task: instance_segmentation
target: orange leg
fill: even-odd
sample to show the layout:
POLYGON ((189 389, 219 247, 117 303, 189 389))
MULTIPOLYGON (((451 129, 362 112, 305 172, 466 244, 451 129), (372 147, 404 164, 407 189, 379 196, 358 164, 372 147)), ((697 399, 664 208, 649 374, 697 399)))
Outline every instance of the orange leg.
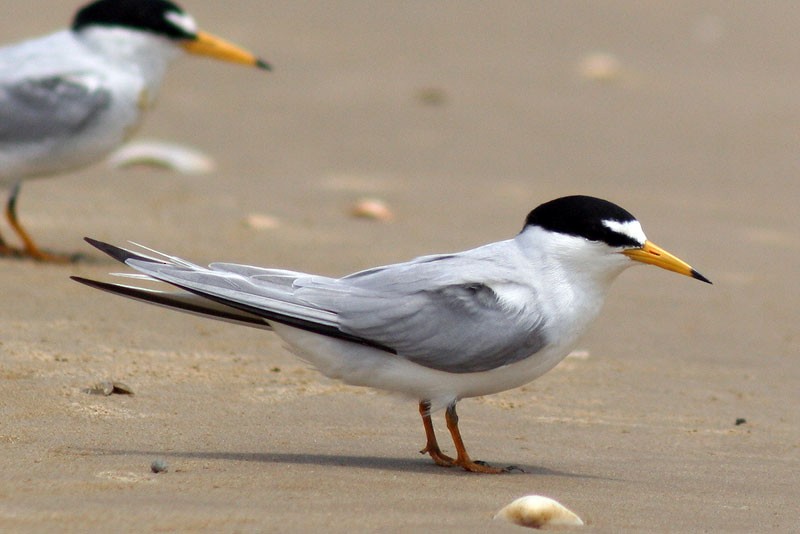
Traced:
POLYGON ((0 240, 0 254, 5 255, 26 255, 38 261, 46 262, 63 263, 70 261, 68 257, 55 255, 44 252, 39 249, 25 229, 20 225, 16 212, 16 203, 20 188, 20 183, 17 183, 12 190, 6 206, 6 216, 11 226, 22 241, 24 245, 24 253, 10 247, 0 240))
POLYGON ((7 244, 0 234, 0 256, 11 256, 15 254, 15 250, 7 244))
POLYGON ((448 429, 451 434, 457 453, 455 464, 470 472, 493 474, 507 473, 513 470, 520 470, 512 466, 505 468, 499 468, 491 466, 482 462, 473 461, 469 456, 464 445, 458 426, 458 418, 455 403, 447 407, 445 416, 448 429))
POLYGON ((426 436, 426 446, 419 452, 422 454, 429 454, 437 465, 445 467, 452 467, 456 463, 454 459, 442 453, 439 447, 435 434, 430 415, 430 401, 421 401, 419 404, 419 411, 422 418, 426 436))
MULTIPOLYGON (((22 252, 7 244, 4 238, 0 234, 0 256, 20 256, 22 252)), ((9 204, 11 201, 11 197, 18 191, 19 187, 18 185, 14 187, 9 198, 9 204)), ((8 214, 8 206, 6 211, 8 214)))

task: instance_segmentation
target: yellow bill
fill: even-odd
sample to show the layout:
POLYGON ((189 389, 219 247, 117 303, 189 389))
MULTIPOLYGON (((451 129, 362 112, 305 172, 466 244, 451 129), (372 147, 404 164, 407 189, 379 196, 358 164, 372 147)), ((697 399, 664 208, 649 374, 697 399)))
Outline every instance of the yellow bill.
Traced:
POLYGON ((707 283, 711 284, 711 281, 699 273, 688 264, 648 240, 641 248, 629 249, 621 252, 633 260, 652 265, 700 280, 707 283))
POLYGON ((196 38, 184 42, 183 46, 189 53, 206 56, 229 62, 253 66, 267 70, 271 70, 271 66, 267 63, 246 50, 236 45, 214 35, 202 31, 197 33, 196 38))

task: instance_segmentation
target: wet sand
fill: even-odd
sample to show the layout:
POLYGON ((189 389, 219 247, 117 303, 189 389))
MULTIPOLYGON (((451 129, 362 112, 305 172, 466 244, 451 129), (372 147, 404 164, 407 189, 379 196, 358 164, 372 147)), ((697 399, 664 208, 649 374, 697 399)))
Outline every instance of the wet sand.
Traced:
MULTIPOLYGON (((800 13, 792 3, 624 2, 383 3, 379 9, 365 2, 217 2, 197 0, 185 4, 203 28, 247 46, 275 64, 271 74, 189 57, 171 71, 157 107, 138 136, 191 144, 217 158, 218 171, 198 178, 151 170, 110 170, 101 165, 58 179, 27 182, 20 201, 20 216, 44 248, 85 253, 88 259, 68 267, 0 259, 0 468, 0 531, 229 531, 510 531, 519 528, 491 521, 493 513, 518 496, 535 493, 555 498, 581 516, 592 531, 793 531, 800 518, 800 441, 798 336, 799 192, 800 65, 794 61, 800 13), (102 278, 120 268, 80 241, 84 234, 119 244, 131 239, 200 263, 224 260, 338 275, 423 254, 460 250, 515 235, 528 211, 544 200, 575 192, 602 196, 625 206, 641 220, 650 239, 688 261, 716 283, 713 287, 650 267, 629 270, 615 283, 603 314, 579 346, 582 351, 542 378, 520 389, 460 403, 461 429, 472 456, 494 463, 519 465, 527 473, 485 477, 438 467, 418 453, 424 437, 415 402, 330 381, 298 361, 269 333, 178 314, 93 291, 67 279, 71 275, 102 278), (350 217, 349 208, 360 197, 379 197, 390 205, 396 217, 387 224, 350 217), (614 55, 621 67, 608 80, 593 80, 580 72, 581 61, 597 51, 614 55), (107 378, 127 383, 136 395, 94 396, 81 391, 107 378), (253 213, 277 218, 276 229, 257 230, 243 223, 253 213), (149 464, 160 457, 170 466, 166 473, 152 474, 149 464)), ((70 3, 36 0, 0 22, 5 42, 55 29, 72 15, 70 3)), ((434 423, 451 451, 440 413, 434 423)))

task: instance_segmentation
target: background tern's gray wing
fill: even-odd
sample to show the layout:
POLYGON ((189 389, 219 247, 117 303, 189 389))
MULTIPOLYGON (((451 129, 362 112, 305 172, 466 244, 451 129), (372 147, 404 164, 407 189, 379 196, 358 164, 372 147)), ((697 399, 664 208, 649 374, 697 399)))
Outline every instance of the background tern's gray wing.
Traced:
POLYGON ((101 86, 97 77, 90 74, 74 74, 22 79, 12 83, 0 85, 0 143, 9 144, 18 144, 43 141, 75 135, 90 125, 97 116, 109 107, 112 94, 101 86))
POLYGON ((426 367, 449 372, 460 373, 485 371, 521 360, 539 351, 547 343, 543 319, 536 306, 536 296, 533 288, 514 282, 513 273, 494 260, 489 249, 487 254, 428 257, 404 264, 375 269, 334 281, 313 278, 296 280, 296 296, 335 311, 342 331, 394 348, 398 355, 426 367), (519 295, 525 295, 524 304, 520 304, 519 295), (504 295, 515 294, 513 302, 504 295))

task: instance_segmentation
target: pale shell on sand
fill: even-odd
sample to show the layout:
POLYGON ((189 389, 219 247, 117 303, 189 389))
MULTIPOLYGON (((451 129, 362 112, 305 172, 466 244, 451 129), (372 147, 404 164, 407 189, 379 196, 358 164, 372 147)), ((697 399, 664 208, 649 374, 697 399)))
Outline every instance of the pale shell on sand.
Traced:
POLYGON ((536 529, 554 527, 568 527, 584 525, 583 521, 574 513, 553 499, 538 495, 528 495, 515 500, 500 510, 493 518, 502 519, 518 525, 536 529))
POLYGON ((251 213, 243 220, 243 224, 247 227, 256 230, 272 230, 281 226, 281 223, 279 219, 270 215, 257 213, 251 213))
POLYGON ((350 213, 353 217, 361 218, 383 222, 389 222, 395 217, 387 203, 381 199, 373 198, 363 198, 358 200, 351 206, 350 213))
POLYGON ((110 167, 118 169, 138 166, 145 167, 155 167, 190 175, 206 174, 212 172, 215 168, 215 162, 211 157, 196 149, 183 145, 152 140, 142 140, 128 143, 117 150, 108 157, 107 162, 110 167))
POLYGON ((622 65, 620 60, 615 56, 611 54, 603 52, 596 52, 587 55, 582 59, 578 67, 580 75, 587 80, 602 82, 611 82, 619 79, 622 73, 622 65))

